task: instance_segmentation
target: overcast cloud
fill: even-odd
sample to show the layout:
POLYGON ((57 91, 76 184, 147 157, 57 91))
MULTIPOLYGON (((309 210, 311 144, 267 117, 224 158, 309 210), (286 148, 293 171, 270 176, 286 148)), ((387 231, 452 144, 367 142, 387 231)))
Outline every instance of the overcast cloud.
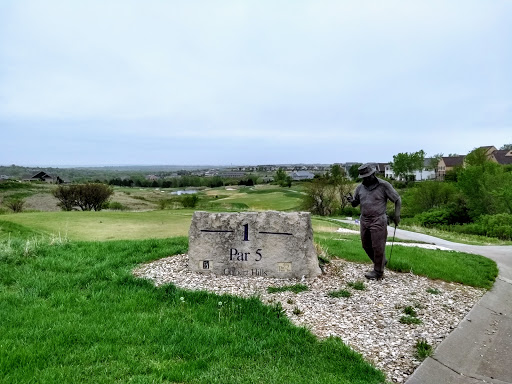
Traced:
POLYGON ((477 146, 512 144, 512 2, 507 0, 481 1, 190 1, 44 1, 5 0, 0 3, 0 117, 1 137, 0 164, 37 165, 201 164, 235 164, 328 163, 352 161, 388 162, 397 152, 427 151, 427 155, 455 153, 465 154, 477 146))

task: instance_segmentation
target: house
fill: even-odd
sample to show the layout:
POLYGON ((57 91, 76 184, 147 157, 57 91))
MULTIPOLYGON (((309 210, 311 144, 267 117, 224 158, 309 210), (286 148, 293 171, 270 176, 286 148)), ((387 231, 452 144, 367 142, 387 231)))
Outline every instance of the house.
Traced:
POLYGON ((313 179, 315 175, 312 173, 308 171, 294 171, 289 174, 292 179, 292 180, 297 181, 312 179, 313 179))
POLYGON ((386 166, 389 164, 383 163, 376 163, 374 164, 376 171, 376 176, 381 176, 385 177, 386 170, 386 166))
POLYGON ((423 167, 421 170, 417 170, 414 172, 414 176, 416 181, 428 180, 432 180, 436 179, 436 170, 432 168, 432 163, 433 159, 431 158, 425 158, 424 161, 423 167))
POLYGON ((389 163, 385 165, 384 177, 390 179, 394 179, 395 177, 393 170, 390 164, 389 163))
MULTIPOLYGON (((423 164, 423 168, 420 170, 415 170, 410 176, 412 180, 419 181, 428 180, 432 180, 436 178, 436 173, 435 169, 432 169, 432 158, 425 158, 423 164)), ((395 175, 392 168, 390 164, 382 164, 384 171, 383 175, 387 178, 393 179, 402 180, 402 178, 395 175)))
POLYGON ((220 176, 223 178, 242 178, 246 176, 246 173, 242 171, 226 171, 221 173, 220 173, 219 177, 220 176))
POLYGON ((490 160, 499 164, 503 165, 507 165, 512 164, 512 150, 497 150, 490 154, 490 160))
POLYGON ((464 160, 465 156, 455 156, 453 157, 441 157, 438 164, 437 169, 436 179, 440 180, 444 180, 447 172, 453 170, 458 167, 464 167, 464 160))
POLYGON ((36 181, 44 182, 49 183, 62 183, 62 178, 61 180, 59 176, 54 177, 43 171, 41 171, 31 176, 24 177, 22 180, 31 182, 36 181))

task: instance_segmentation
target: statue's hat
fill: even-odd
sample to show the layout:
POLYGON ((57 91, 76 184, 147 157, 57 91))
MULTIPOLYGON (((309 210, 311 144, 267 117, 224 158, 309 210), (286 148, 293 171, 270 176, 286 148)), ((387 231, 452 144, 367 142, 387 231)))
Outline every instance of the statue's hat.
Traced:
POLYGON ((376 170, 373 164, 369 163, 368 163, 361 165, 358 169, 359 177, 362 178, 368 177, 376 172, 376 170))

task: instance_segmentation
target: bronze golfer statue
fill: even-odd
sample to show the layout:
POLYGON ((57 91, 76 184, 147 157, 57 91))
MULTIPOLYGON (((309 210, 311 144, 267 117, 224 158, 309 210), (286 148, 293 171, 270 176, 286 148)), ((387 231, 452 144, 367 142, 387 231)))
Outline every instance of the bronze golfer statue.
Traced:
POLYGON ((373 270, 365 274, 365 277, 369 279, 379 279, 383 277, 384 269, 387 262, 385 255, 385 248, 387 236, 387 227, 388 221, 386 213, 386 206, 388 199, 395 204, 394 215, 392 219, 396 227, 400 221, 401 199, 396 190, 392 187, 390 183, 375 176, 376 171, 372 164, 367 163, 358 168, 359 176, 362 180, 361 184, 357 186, 354 196, 347 197, 348 202, 354 207, 361 205, 360 230, 360 234, 363 248, 374 264, 373 270))

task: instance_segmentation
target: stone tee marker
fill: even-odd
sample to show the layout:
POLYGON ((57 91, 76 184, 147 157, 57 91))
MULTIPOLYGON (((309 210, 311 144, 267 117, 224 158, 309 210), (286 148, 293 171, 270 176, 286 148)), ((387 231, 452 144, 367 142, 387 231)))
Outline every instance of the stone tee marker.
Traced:
POLYGON ((287 213, 274 211, 231 213, 211 213, 198 211, 194 213, 189 233, 189 268, 195 272, 212 273, 217 275, 254 276, 289 278, 315 277, 321 274, 313 241, 313 233, 310 214, 306 212, 299 212, 287 213))

